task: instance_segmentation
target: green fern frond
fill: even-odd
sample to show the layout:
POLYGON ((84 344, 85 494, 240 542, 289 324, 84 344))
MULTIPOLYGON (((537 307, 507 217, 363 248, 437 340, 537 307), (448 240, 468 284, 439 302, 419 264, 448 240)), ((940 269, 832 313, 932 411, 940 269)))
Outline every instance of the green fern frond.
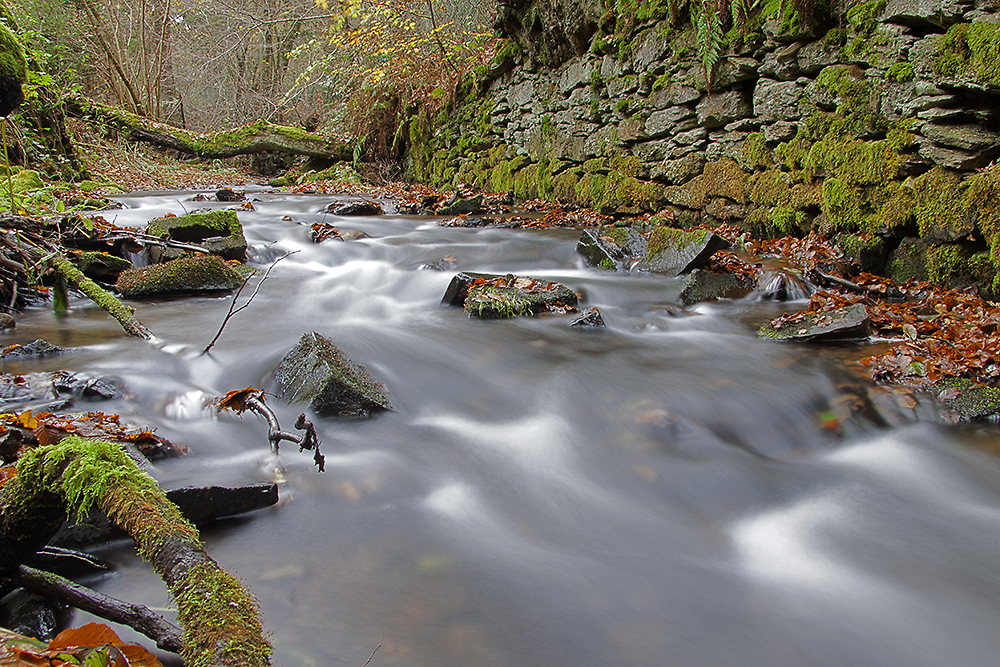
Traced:
POLYGON ((723 38, 722 22, 719 11, 703 1, 702 6, 696 17, 696 32, 698 51, 704 70, 708 90, 711 91, 715 67, 721 57, 723 38))

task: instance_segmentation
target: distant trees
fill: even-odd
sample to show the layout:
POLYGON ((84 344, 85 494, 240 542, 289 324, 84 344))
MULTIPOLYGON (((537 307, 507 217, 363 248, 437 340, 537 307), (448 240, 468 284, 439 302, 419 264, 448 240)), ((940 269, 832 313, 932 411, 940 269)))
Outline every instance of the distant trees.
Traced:
POLYGON ((112 103, 139 115, 200 131, 237 125, 260 118, 277 122, 314 124, 325 115, 351 134, 365 135, 358 119, 390 97, 405 102, 416 97, 436 95, 450 87, 491 41, 488 29, 493 3, 434 3, 428 0, 143 0, 14 0, 21 31, 38 71, 45 73, 47 85, 65 89, 75 88, 99 101, 112 103))

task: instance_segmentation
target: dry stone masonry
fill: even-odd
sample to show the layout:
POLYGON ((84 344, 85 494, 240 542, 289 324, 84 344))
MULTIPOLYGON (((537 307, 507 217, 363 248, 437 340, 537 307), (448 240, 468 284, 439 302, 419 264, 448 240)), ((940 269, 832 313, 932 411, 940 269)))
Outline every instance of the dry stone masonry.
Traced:
POLYGON ((727 222, 764 235, 802 234, 813 230, 838 239, 847 254, 867 270, 978 287, 992 293, 1000 249, 1000 185, 991 163, 1000 155, 1000 41, 996 0, 878 0, 838 3, 820 29, 790 31, 775 17, 763 19, 759 33, 745 45, 729 45, 710 72, 698 57, 697 33, 691 26, 666 28, 666 21, 624 20, 598 4, 535 0, 505 5, 498 25, 509 41, 493 64, 459 86, 456 102, 437 112, 420 112, 409 124, 408 176, 442 186, 470 183, 525 199, 538 196, 583 204, 618 213, 656 212, 659 222, 685 228, 699 222, 727 222))

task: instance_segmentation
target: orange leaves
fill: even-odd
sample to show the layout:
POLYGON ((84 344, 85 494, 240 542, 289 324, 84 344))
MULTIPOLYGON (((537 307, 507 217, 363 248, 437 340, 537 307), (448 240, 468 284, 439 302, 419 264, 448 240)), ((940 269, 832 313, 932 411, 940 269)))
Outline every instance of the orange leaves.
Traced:
POLYGON ((136 428, 121 424, 119 415, 109 415, 99 412, 65 415, 56 415, 46 412, 34 414, 29 410, 17 415, 6 413, 0 414, 0 427, 4 426, 31 432, 40 445, 52 444, 72 434, 84 437, 130 442, 134 444, 147 456, 165 451, 175 450, 171 444, 148 430, 136 428))
POLYGON ((55 667, 74 665, 84 665, 88 667, 163 667, 157 658, 142 646, 123 643, 113 630, 104 624, 90 623, 80 627, 65 630, 48 644, 0 628, 0 667, 55 667))
POLYGON ((252 387, 248 387, 242 390, 235 390, 229 392, 216 403, 218 410, 231 410, 241 415, 248 408, 246 402, 249 398, 256 397, 263 398, 263 392, 252 387))

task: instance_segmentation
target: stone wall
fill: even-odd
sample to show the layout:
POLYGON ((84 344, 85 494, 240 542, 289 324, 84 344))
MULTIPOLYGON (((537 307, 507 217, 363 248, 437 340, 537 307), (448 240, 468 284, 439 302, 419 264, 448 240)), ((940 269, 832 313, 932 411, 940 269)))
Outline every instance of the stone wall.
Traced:
POLYGON ((868 270, 992 289, 1000 254, 1000 180, 991 162, 1000 155, 1000 30, 994 0, 877 0, 845 6, 819 30, 791 32, 775 18, 763 21, 760 32, 748 45, 729 49, 709 73, 699 60, 694 28, 667 29, 664 22, 635 22, 628 34, 603 33, 593 6, 577 18, 589 35, 589 50, 576 45, 560 51, 538 37, 542 0, 536 0, 515 19, 505 16, 511 40, 490 66, 459 86, 454 103, 434 114, 421 113, 409 123, 408 177, 443 187, 467 182, 517 197, 559 199, 622 213, 657 212, 656 220, 683 227, 702 222, 735 224, 762 236, 814 231, 843 240, 841 245, 868 270))

